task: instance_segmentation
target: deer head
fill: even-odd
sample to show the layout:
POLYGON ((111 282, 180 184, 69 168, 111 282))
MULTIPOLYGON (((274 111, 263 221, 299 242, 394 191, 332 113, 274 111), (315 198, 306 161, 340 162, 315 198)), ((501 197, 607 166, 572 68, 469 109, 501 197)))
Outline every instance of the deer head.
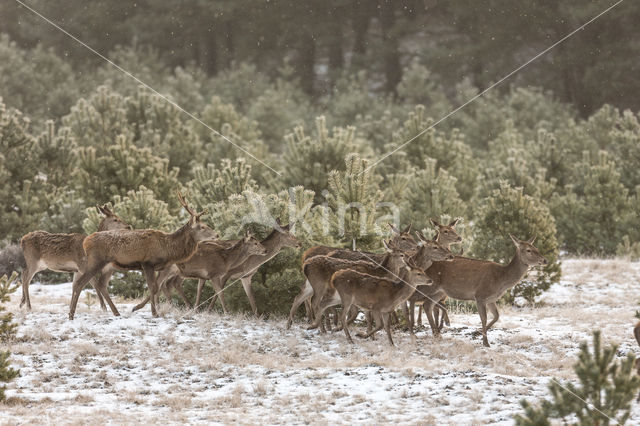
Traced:
POLYGON ((406 270, 403 281, 407 284, 413 288, 415 288, 418 286, 430 285, 433 281, 426 275, 422 269, 417 266, 414 262, 408 259, 405 266, 406 270))
POLYGON ((444 245, 447 246, 451 244, 457 243, 462 241, 462 239, 457 233, 455 229, 456 224, 459 222, 459 218, 452 221, 447 225, 443 225, 434 220, 435 219, 430 218, 430 221, 436 230, 439 237, 439 242, 444 245))
POLYGON ((517 238, 513 235, 509 234, 510 237, 516 247, 517 252, 522 262, 529 266, 543 265, 547 265, 547 261, 539 252, 537 248, 533 246, 533 244, 536 238, 535 236, 530 239, 526 241, 522 241, 517 238))
POLYGON ((430 240, 426 238, 421 232, 415 231, 420 241, 420 246, 423 247, 423 255, 428 259, 435 261, 450 261, 454 259, 454 257, 452 253, 440 243, 436 241, 436 237, 430 240))
POLYGON ((416 246, 416 242, 410 233, 411 228, 413 224, 409 224, 404 230, 399 230, 397 227, 390 223, 388 223, 391 229, 395 234, 391 240, 397 247, 401 249, 406 251, 415 250, 416 246))
POLYGON ((190 207, 188 205, 183 195, 177 190, 177 196, 180 203, 190 215, 190 219, 185 226, 189 227, 192 235, 196 242, 211 241, 218 239, 219 237, 218 233, 200 220, 201 217, 208 212, 205 210, 201 212, 197 213, 190 207))
POLYGON ((247 252, 248 255, 265 255, 267 252, 266 248, 253 236, 249 230, 247 230, 243 239, 243 243, 248 247, 247 252))
POLYGON ((279 218, 276 219, 276 225, 273 229, 280 234, 280 240, 283 246, 299 249, 302 247, 300 243, 297 239, 293 234, 291 228, 296 225, 291 223, 286 225, 282 225, 279 218))
POLYGON ((128 229, 132 229, 132 227, 111 211, 107 204, 101 206, 96 206, 97 210, 104 215, 99 225, 98 231, 111 230, 128 229))

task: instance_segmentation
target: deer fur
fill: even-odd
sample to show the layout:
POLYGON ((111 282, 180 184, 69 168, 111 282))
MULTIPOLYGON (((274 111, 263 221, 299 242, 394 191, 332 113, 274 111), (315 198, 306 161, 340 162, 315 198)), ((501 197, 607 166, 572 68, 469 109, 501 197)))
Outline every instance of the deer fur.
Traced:
MULTIPOLYGON (((633 331, 635 339, 640 346, 640 322, 638 322, 635 326, 633 331)), ((640 375, 640 358, 636 358, 635 364, 636 370, 638 375, 640 375)))
MULTIPOLYGON (((157 281, 168 299, 172 288, 177 290, 186 301, 182 288, 182 284, 185 278, 195 278, 199 280, 198 285, 197 300, 200 300, 203 285, 206 280, 211 280, 215 291, 221 291, 220 278, 232 268, 239 265, 252 255, 266 255, 266 248, 247 231, 244 238, 237 240, 201 243, 192 257, 185 262, 177 263, 159 273, 157 281)), ((142 308, 149 301, 150 295, 133 308, 132 312, 142 308)), ((227 313, 225 305, 223 309, 227 313)))
MULTIPOLYGON (((397 274, 404 265, 405 252, 399 249, 392 244, 387 244, 382 241, 388 251, 384 254, 373 257, 363 253, 353 251, 337 250, 326 255, 317 255, 307 260, 303 265, 303 272, 306 278, 304 287, 294 300, 287 323, 287 329, 291 326, 296 310, 304 300, 313 297, 312 310, 314 320, 309 328, 315 328, 321 325, 322 315, 326 309, 339 303, 338 295, 334 295, 337 302, 321 310, 320 306, 329 287, 332 274, 340 269, 349 268, 358 270, 372 275, 383 276, 390 274, 397 274)), ((333 292, 330 297, 334 296, 333 292)))
MULTIPOLYGON (((220 279, 221 291, 217 292, 212 298, 208 308, 212 308, 218 296, 220 297, 222 305, 224 306, 224 289, 228 280, 233 280, 240 279, 244 290, 249 300, 254 315, 258 316, 258 311, 251 285, 251 281, 253 276, 257 271, 259 267, 273 258, 285 247, 290 247, 298 249, 302 246, 293 234, 292 224, 281 225, 279 220, 276 220, 276 225, 273 230, 261 243, 265 248, 267 252, 263 255, 252 255, 239 265, 226 272, 220 279)), ((199 301, 196 301, 196 305, 199 305, 199 301)))
MULTIPOLYGON (((155 298, 158 289, 155 272, 168 267, 175 263, 186 261, 195 253, 198 242, 215 240, 218 236, 216 232, 208 226, 200 221, 200 217, 206 212, 195 213, 187 204, 183 196, 178 192, 178 197, 180 202, 190 215, 190 219, 183 226, 173 233, 167 233, 156 230, 122 230, 98 232, 90 235, 84 240, 83 245, 87 258, 86 269, 73 280, 73 293, 70 307, 69 318, 73 319, 79 295, 86 284, 97 273, 107 266, 112 264, 124 269, 137 269, 142 268, 150 293, 152 316, 157 317, 155 298)), ((106 291, 107 303, 112 304, 106 291)))
POLYGON ((426 271, 428 276, 433 280, 433 285, 429 287, 428 297, 424 303, 425 311, 434 336, 439 336, 439 331, 435 324, 433 316, 433 305, 445 295, 455 299, 476 301, 482 325, 483 344, 488 347, 487 332, 499 318, 496 302, 506 291, 516 285, 524 276, 531 266, 546 265, 547 261, 533 245, 535 237, 527 241, 522 241, 510 234, 511 239, 516 247, 516 252, 508 265, 501 265, 495 262, 459 257, 450 262, 436 262, 426 271), (487 308, 492 313, 493 319, 487 324, 487 308))
MULTIPOLYGON (((314 256, 323 255, 330 255, 334 257, 352 260, 358 260, 371 261, 379 263, 383 261, 385 254, 355 251, 348 249, 320 245, 309 248, 302 254, 301 263, 304 265, 307 260, 314 256)), ((306 309, 308 318, 311 323, 315 320, 311 303, 313 293, 306 279, 302 284, 300 291, 294 300, 291 310, 288 325, 289 329, 293 316, 300 305, 304 302, 306 309)), ((417 243, 410 233, 412 224, 407 225, 404 230, 398 229, 395 225, 388 223, 394 234, 389 242, 403 251, 410 251, 415 250, 417 243)))
POLYGON ((400 278, 385 278, 367 274, 351 269, 339 270, 332 275, 330 285, 338 294, 343 308, 341 314, 342 327, 349 342, 353 343, 349 330, 347 318, 348 313, 353 305, 364 310, 371 311, 376 323, 376 328, 362 337, 367 337, 384 327, 386 331, 390 345, 394 346, 390 328, 390 315, 398 305, 406 301, 419 285, 426 285, 430 281, 421 269, 409 261, 405 271, 400 278))
MULTIPOLYGON (((29 285, 35 274, 46 269, 58 272, 69 272, 74 274, 74 278, 77 273, 84 271, 86 264, 86 258, 83 246, 86 235, 78 233, 69 234, 59 233, 51 233, 39 230, 28 233, 23 236, 20 241, 25 263, 22 273, 22 294, 21 307, 26 303, 27 309, 31 310, 31 306, 29 294, 29 285)), ((125 229, 132 228, 108 208, 108 205, 96 207, 103 216, 98 227, 98 231, 125 229)), ((102 294, 96 282, 92 281, 92 285, 96 290, 102 309, 106 309, 105 303, 102 294)))
MULTIPOLYGON (((458 234, 455 229, 456 224, 460 221, 458 218, 453 220, 447 225, 442 225, 430 217, 430 222, 436 230, 436 235, 435 240, 448 250, 451 250, 451 244, 459 243, 463 240, 458 234)), ((434 307, 435 312, 434 317, 437 326, 441 331, 445 323, 448 325, 450 324, 448 313, 444 304, 447 298, 445 295, 434 307)), ((422 326, 422 302, 418 306, 418 319, 417 324, 422 326)), ((420 232, 416 231, 416 234, 421 241, 425 241, 428 239, 420 232)), ((412 318, 410 322, 413 323, 414 308, 411 306, 411 314, 412 318)), ((413 334, 413 328, 409 331, 413 334)))

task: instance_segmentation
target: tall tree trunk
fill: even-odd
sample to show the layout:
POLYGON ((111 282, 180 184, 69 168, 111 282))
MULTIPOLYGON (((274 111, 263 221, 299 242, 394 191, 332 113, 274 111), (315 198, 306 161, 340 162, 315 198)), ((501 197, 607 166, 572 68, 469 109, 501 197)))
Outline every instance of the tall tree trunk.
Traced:
POLYGON ((382 53, 384 70, 386 79, 386 83, 385 87, 388 92, 395 93, 397 85, 400 81, 402 72, 400 64, 397 35, 394 34, 395 20, 395 15, 396 3, 392 0, 380 0, 378 5, 380 13, 380 19, 383 41, 382 53))
POLYGON ((203 70, 209 75, 215 75, 218 70, 218 66, 217 47, 215 30, 210 32, 206 30, 201 31, 197 46, 198 44, 198 63, 203 70))
POLYGON ((357 68, 364 66, 364 57, 366 53, 366 39, 372 16, 372 7, 376 7, 376 4, 368 0, 354 0, 352 7, 352 25, 354 33, 354 43, 352 53, 352 65, 357 68))
POLYGON ((225 24, 225 49, 226 65, 229 69, 234 60, 235 55, 234 33, 235 21, 227 20, 225 24))
POLYGON ((343 31, 344 20, 337 16, 332 16, 333 24, 329 28, 330 33, 329 36, 329 50, 328 54, 329 64, 329 74, 331 81, 331 86, 335 87, 336 82, 344 66, 344 53, 343 44, 344 40, 343 31))
POLYGON ((310 32, 306 32, 301 36, 300 45, 298 49, 298 74, 300 78, 302 89, 308 94, 312 96, 314 95, 314 91, 315 73, 314 69, 316 56, 316 42, 313 36, 310 32))

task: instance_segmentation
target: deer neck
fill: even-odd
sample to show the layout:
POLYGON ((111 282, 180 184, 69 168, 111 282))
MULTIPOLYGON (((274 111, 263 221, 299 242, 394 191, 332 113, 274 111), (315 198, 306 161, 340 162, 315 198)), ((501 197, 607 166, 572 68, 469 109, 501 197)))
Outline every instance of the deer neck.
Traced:
POLYGON ((500 284, 501 291, 505 291, 510 288, 514 286, 524 277, 529 268, 527 264, 523 262, 517 249, 514 256, 508 265, 504 267, 504 274, 500 284))
POLYGON ((190 231, 190 226, 188 223, 173 233, 169 234, 167 250, 170 254, 171 260, 174 260, 178 262, 183 262, 189 259, 195 252, 198 244, 190 231))
POLYGON ((401 287, 391 300, 391 305, 394 307, 401 303, 406 301, 412 296, 415 291, 415 288, 412 283, 411 286, 407 279, 409 274, 403 274, 402 278, 395 284, 401 286, 401 287))
POLYGON ((451 243, 446 243, 446 244, 441 241, 441 237, 439 232, 436 238, 436 242, 437 242, 444 248, 450 251, 451 249, 450 247, 451 243))
POLYGON ((225 253, 228 264, 232 267, 234 267, 246 260, 248 256, 248 245, 244 243, 243 239, 238 241, 238 242, 228 249, 224 251, 225 253))

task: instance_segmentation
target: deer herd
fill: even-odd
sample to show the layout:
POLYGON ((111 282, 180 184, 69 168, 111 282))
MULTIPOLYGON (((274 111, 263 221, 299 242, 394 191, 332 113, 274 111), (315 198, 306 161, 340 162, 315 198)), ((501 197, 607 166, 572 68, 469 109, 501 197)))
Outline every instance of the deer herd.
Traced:
MULTIPOLYGON (((434 337, 439 337, 444 324, 450 323, 444 301, 448 298, 475 301, 481 318, 483 345, 488 346, 487 332, 499 318, 497 300, 522 279, 530 267, 547 264, 546 260, 533 245, 535 237, 525 242, 510 234, 516 252, 508 265, 456 255, 450 251, 450 245, 463 241, 455 229, 457 219, 445 226, 431 219, 436 232, 434 239, 428 239, 420 232, 411 233, 411 224, 402 230, 390 224, 393 236, 389 241, 381 241, 386 251, 382 254, 325 246, 313 246, 302 253, 302 271, 305 279, 292 305, 286 325, 289 329, 299 307, 304 303, 310 323, 309 329, 320 328, 322 333, 331 326, 330 313, 352 344, 350 325, 362 310, 367 321, 367 332, 357 336, 375 338, 375 333, 384 328, 392 346, 391 324, 399 307, 403 310, 409 332, 414 337, 415 305, 419 307, 418 319, 425 313, 434 337), (487 323, 487 310, 493 316, 487 323), (339 305, 343 306, 339 314, 335 307, 339 305)), ((220 240, 216 232, 199 219, 207 212, 195 212, 187 203, 183 195, 178 193, 178 200, 190 216, 189 220, 172 234, 150 229, 134 230, 106 206, 97 207, 102 216, 97 232, 90 235, 78 234, 54 234, 43 231, 30 232, 20 240, 26 264, 22 273, 22 298, 20 306, 26 305, 30 310, 29 284, 36 273, 45 269, 74 273, 69 318, 73 320, 81 291, 88 283, 94 287, 102 309, 106 309, 105 300, 114 315, 120 315, 108 292, 108 282, 115 271, 141 270, 148 288, 148 296, 132 310, 140 309, 150 302, 152 315, 158 316, 157 304, 160 290, 169 298, 172 290, 176 291, 188 307, 200 308, 203 286, 208 279, 216 293, 210 299, 209 310, 219 296, 224 313, 228 312, 224 297, 224 288, 229 280, 240 279, 255 316, 258 312, 250 281, 261 265, 273 258, 285 247, 300 249, 300 245, 289 226, 276 221, 273 231, 261 242, 248 232, 239 240, 220 240), (198 279, 197 293, 194 307, 184 293, 181 285, 186 278, 198 279)), ((640 340, 640 328, 636 328, 636 337, 640 340)))

